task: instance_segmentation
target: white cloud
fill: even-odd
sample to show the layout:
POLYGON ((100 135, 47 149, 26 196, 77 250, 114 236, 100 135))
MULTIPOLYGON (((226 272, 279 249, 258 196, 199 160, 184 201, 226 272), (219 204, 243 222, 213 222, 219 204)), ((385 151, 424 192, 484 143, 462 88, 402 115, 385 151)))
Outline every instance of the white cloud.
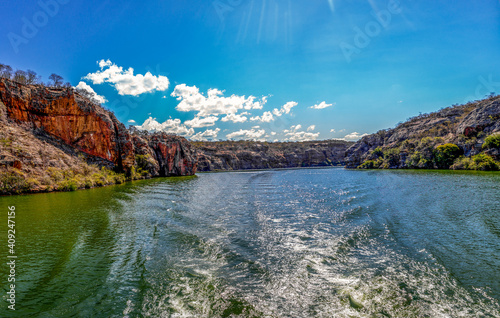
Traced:
POLYGON ((324 101, 320 103, 310 107, 312 109, 322 109, 327 108, 333 106, 337 105, 335 104, 337 103, 332 104, 328 104, 324 101))
POLYGON ((274 116, 273 115, 270 111, 266 111, 262 116, 258 116, 252 117, 251 116, 250 121, 257 121, 266 122, 270 122, 274 120, 274 116))
POLYGON ((206 96, 199 92, 199 89, 195 86, 188 86, 185 84, 181 84, 176 86, 171 96, 176 97, 180 102, 176 108, 179 111, 185 112, 194 111, 198 112, 197 116, 202 117, 225 114, 226 115, 235 114, 240 110, 262 109, 264 104, 267 102, 267 98, 263 98, 260 100, 253 96, 246 97, 244 96, 232 95, 229 97, 223 97, 223 91, 216 89, 209 89, 206 96))
POLYGON ((167 119, 164 123, 160 123, 154 118, 150 117, 140 126, 135 127, 141 130, 146 130, 151 132, 158 131, 184 136, 190 136, 194 134, 194 128, 188 128, 184 125, 182 125, 180 119, 167 119))
POLYGON ((107 101, 104 96, 98 95, 89 85, 82 81, 80 81, 78 85, 74 88, 84 90, 90 93, 95 100, 102 104, 107 102, 107 101))
POLYGON ((290 129, 286 130, 283 131, 287 137, 285 140, 290 141, 301 141, 314 140, 318 138, 320 134, 319 132, 315 133, 302 131, 299 130, 303 127, 300 125, 295 125, 290 127, 290 129))
POLYGON ((224 122, 230 121, 234 123, 241 123, 246 122, 248 118, 245 116, 243 115, 247 115, 250 113, 246 112, 244 112, 240 114, 229 114, 222 118, 221 120, 224 122))
POLYGON ((258 126, 253 126, 252 129, 258 129, 261 127, 257 125, 258 126))
POLYGON ((101 69, 105 67, 113 65, 112 64, 112 62, 108 59, 106 62, 103 58, 102 60, 98 62, 98 64, 101 69))
POLYGON ((347 140, 357 140, 363 137, 368 135, 369 134, 364 134, 360 135, 358 132, 354 132, 352 133, 347 135, 342 139, 347 140))
POLYGON ((307 130, 308 131, 314 131, 316 127, 315 125, 312 125, 308 127, 307 130))
POLYGON ((128 120, 128 124, 129 123, 133 124, 136 123, 136 121, 132 119, 128 120))
POLYGON ((253 139, 251 140, 261 139, 261 137, 265 135, 265 131, 264 129, 258 130, 254 129, 248 130, 239 129, 241 130, 225 135, 229 139, 235 138, 244 139, 253 139))
POLYGON ((335 133, 337 131, 335 129, 331 129, 330 132, 335 133))
POLYGON ((212 116, 203 118, 196 117, 192 120, 185 121, 184 124, 191 127, 195 128, 199 128, 213 126, 215 125, 215 122, 219 120, 219 118, 215 116, 212 116))
POLYGON ((221 129, 217 128, 215 129, 208 129, 203 132, 200 132, 191 137, 190 136, 190 140, 197 141, 205 141, 209 139, 216 139, 220 130, 221 129))
POLYGON ((276 107, 273 111, 273 114, 279 117, 283 115, 284 114, 289 114, 292 108, 298 105, 298 103, 291 101, 293 102, 289 102, 282 106, 281 109, 276 109, 276 107))
POLYGON ((99 61, 98 64, 101 70, 94 73, 89 73, 83 78, 89 80, 94 84, 110 83, 115 87, 120 95, 128 95, 137 96, 141 94, 156 91, 164 91, 168 89, 169 85, 169 81, 167 77, 163 76, 156 76, 148 72, 144 75, 140 74, 134 75, 134 71, 132 67, 125 70, 121 67, 113 63, 108 59, 99 61))

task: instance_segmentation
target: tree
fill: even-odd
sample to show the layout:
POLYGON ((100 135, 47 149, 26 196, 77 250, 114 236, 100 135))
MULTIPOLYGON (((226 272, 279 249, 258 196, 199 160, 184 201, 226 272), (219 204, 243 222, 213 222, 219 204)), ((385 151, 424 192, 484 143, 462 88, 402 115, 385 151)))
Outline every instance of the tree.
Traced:
POLYGON ((13 77, 13 80, 19 83, 23 84, 27 84, 27 75, 25 71, 20 70, 16 70, 13 77))
POLYGON ((37 73, 31 70, 27 70, 26 73, 27 80, 27 84, 37 84, 41 82, 41 76, 38 76, 37 73))
POLYGON ((12 77, 12 73, 13 69, 8 65, 0 64, 0 77, 10 79, 12 77))
POLYGON ((435 162, 438 168, 444 169, 448 169, 461 154, 461 149, 457 145, 450 143, 446 143, 448 144, 441 145, 436 148, 435 158, 435 162))
POLYGON ((55 87, 61 87, 63 83, 63 77, 54 73, 52 73, 49 77, 49 79, 53 82, 48 84, 50 84, 55 87))

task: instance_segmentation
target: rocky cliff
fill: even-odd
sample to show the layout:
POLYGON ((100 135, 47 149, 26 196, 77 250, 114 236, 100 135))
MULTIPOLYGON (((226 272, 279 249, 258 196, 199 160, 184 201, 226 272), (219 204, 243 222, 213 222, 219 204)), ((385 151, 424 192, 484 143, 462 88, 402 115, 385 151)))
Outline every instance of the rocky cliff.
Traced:
POLYGON ((232 141, 210 142, 194 142, 192 146, 196 149, 198 156, 198 171, 260 169, 328 166, 343 165, 345 150, 354 143, 338 140, 327 140, 325 141, 289 142, 278 142, 274 143, 251 141, 232 141))
POLYGON ((25 85, 6 79, 0 79, 0 169, 5 170, 14 167, 19 174, 25 173, 36 176, 44 176, 49 168, 66 170, 79 165, 84 161, 106 167, 120 173, 124 173, 129 176, 134 173, 136 177, 177 176, 193 175, 196 171, 196 157, 189 144, 184 138, 163 134, 149 134, 138 136, 128 131, 123 124, 119 122, 113 114, 81 96, 71 88, 52 88, 41 85, 25 85), (147 170, 140 164, 145 162, 150 163, 147 170), (139 169, 141 176, 137 175, 139 169))
POLYGON ((382 130, 376 133, 364 137, 347 150, 346 155, 347 167, 352 168, 360 167, 377 168, 443 168, 438 161, 444 148, 439 146, 448 145, 449 150, 452 144, 458 147, 455 159, 459 159, 461 154, 464 158, 471 158, 479 154, 484 154, 499 161, 499 149, 492 147, 485 148, 484 144, 488 136, 494 137, 500 130, 500 96, 493 96, 486 99, 462 105, 455 105, 430 114, 424 114, 411 118, 392 129, 382 130))

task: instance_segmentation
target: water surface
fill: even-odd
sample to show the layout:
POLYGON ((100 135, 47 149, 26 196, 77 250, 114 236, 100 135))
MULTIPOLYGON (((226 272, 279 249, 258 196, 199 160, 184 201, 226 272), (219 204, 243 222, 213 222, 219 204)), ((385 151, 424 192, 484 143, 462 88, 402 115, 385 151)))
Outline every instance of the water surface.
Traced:
MULTIPOLYGON (((18 272, 16 313, 8 312, 5 300, 0 309, 0 316, 25 317, 500 317, 500 174, 427 171, 353 171, 334 168, 199 174, 193 178, 156 179, 91 190, 0 198, 6 222, 7 206, 16 205, 18 272)), ((7 266, 0 266, 3 299, 5 294, 7 266)), ((0 248, 0 257, 6 261, 7 250, 5 242, 0 248)), ((0 237, 6 237, 6 224, 0 228, 0 237)))

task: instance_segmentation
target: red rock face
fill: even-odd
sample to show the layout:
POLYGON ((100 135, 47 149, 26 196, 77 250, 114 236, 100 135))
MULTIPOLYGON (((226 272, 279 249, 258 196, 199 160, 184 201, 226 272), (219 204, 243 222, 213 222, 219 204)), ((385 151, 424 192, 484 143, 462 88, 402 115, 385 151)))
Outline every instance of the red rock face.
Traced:
POLYGON ((156 160, 159 165, 159 175, 167 177, 170 176, 176 176, 195 175, 197 168, 197 159, 188 141, 184 138, 170 135, 163 133, 157 133, 147 137, 149 142, 149 146, 152 150, 156 160))
POLYGON ((20 84, 9 80, 0 79, 0 99, 6 106, 7 115, 9 119, 56 138, 68 145, 91 156, 103 159, 122 170, 127 171, 135 164, 135 154, 154 152, 160 167, 159 175, 190 175, 196 173, 196 161, 194 157, 184 158, 186 154, 191 155, 190 146, 185 139, 173 136, 165 137, 158 137, 153 150, 145 149, 140 149, 140 147, 149 147, 149 144, 140 145, 137 149, 132 141, 132 137, 123 124, 119 122, 112 113, 82 97, 71 89, 61 88, 49 88, 42 86, 20 84))

